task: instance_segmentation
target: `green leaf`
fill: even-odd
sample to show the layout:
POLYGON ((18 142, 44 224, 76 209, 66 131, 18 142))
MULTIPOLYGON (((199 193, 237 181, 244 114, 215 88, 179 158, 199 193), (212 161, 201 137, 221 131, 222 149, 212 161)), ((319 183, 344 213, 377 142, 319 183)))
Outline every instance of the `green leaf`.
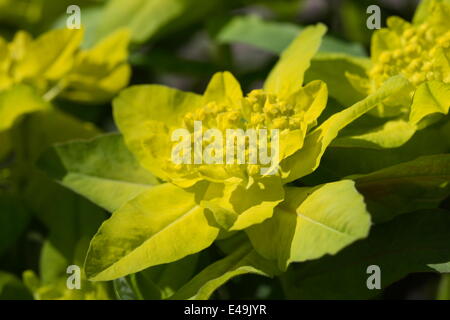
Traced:
POLYGON ((0 300, 30 300, 33 298, 31 294, 21 281, 17 277, 12 274, 6 272, 0 271, 0 300))
POLYGON ((389 121, 378 127, 371 129, 364 133, 350 136, 345 136, 339 137, 333 141, 331 145, 335 147, 345 147, 352 148, 356 147, 377 149, 392 148, 396 148, 401 146, 411 139, 417 129, 417 127, 409 122, 400 119, 389 121))
POLYGON ((281 162, 282 171, 286 173, 285 182, 293 181, 306 175, 313 172, 318 166, 321 158, 327 148, 336 137, 341 129, 342 129, 362 115, 372 109, 381 102, 387 98, 393 96, 408 86, 409 82, 401 76, 391 78, 378 90, 367 98, 344 110, 335 114, 329 118, 307 136, 303 148, 288 158, 281 162))
POLYGON ((441 273, 450 273, 450 262, 446 262, 448 263, 438 264, 429 264, 428 266, 437 271, 441 273))
POLYGON ((91 243, 86 262, 86 273, 91 280, 110 280, 157 265, 172 262, 207 248, 217 237, 219 230, 209 225, 202 208, 195 201, 195 195, 169 184, 162 184, 149 189, 127 203, 114 213, 111 218, 102 225, 91 243))
POLYGON ((126 277, 123 277, 113 280, 113 286, 117 299, 122 300, 137 300, 138 298, 132 287, 131 280, 126 277))
POLYGON ((416 89, 411 107, 410 120, 413 124, 417 124, 422 121, 427 117, 437 113, 445 115, 448 114, 450 106, 450 84, 437 81, 430 81, 422 84, 416 89))
POLYGON ((394 282, 401 279, 409 273, 431 271, 426 265, 432 263, 442 263, 450 260, 450 250, 448 244, 450 240, 450 212, 442 210, 433 210, 431 211, 422 211, 402 215, 387 223, 376 226, 372 229, 369 237, 354 244, 343 250, 336 256, 328 256, 321 259, 292 266, 283 277, 285 291, 290 299, 366 299, 379 294, 381 290, 368 290, 367 281, 371 274, 367 272, 367 268, 372 265, 380 266, 382 290, 394 282))
POLYGON ((12 135, 17 160, 29 164, 28 171, 32 168, 36 160, 39 158, 40 154, 53 144, 67 141, 73 139, 84 139, 91 138, 101 133, 92 123, 81 121, 74 117, 64 112, 54 109, 49 109, 31 114, 21 122, 14 131, 12 135))
POLYGON ((330 96, 336 99, 344 106, 349 106, 364 98, 365 94, 356 90, 346 75, 348 73, 362 77, 365 77, 365 74, 370 65, 370 60, 366 58, 361 58, 343 54, 318 53, 311 62, 311 66, 306 72, 305 77, 305 81, 308 82, 319 79, 327 83, 329 90, 330 96))
MULTIPOLYGON (((231 19, 220 31, 216 36, 217 42, 221 44, 237 43, 241 43, 249 45, 277 54, 282 53, 304 28, 300 26, 291 23, 267 21, 255 15, 247 15, 245 16, 238 16, 231 19)), ((364 48, 358 44, 350 44, 330 36, 325 36, 318 52, 327 52, 346 53, 357 56, 365 56, 364 48)))
POLYGON ((200 204, 211 211, 215 222, 224 229, 231 231, 242 230, 250 226, 261 222, 271 217, 273 213, 273 208, 284 199, 284 189, 278 176, 267 176, 257 181, 248 185, 238 184, 210 184, 200 204), (245 197, 241 196, 245 193, 245 197))
POLYGON ((270 277, 272 277, 279 272, 274 265, 260 256, 248 245, 244 245, 226 257, 210 265, 202 271, 170 298, 176 300, 204 300, 209 299, 215 290, 232 278, 241 275, 250 273, 270 277))
MULTIPOLYGON (((109 283, 95 283, 87 281, 84 271, 81 269, 80 290, 72 290, 67 287, 67 268, 70 264, 79 266, 83 263, 89 242, 92 233, 81 233, 71 249, 70 253, 73 254, 69 258, 55 246, 54 242, 60 240, 54 237, 54 232, 44 244, 40 259, 40 273, 41 279, 39 279, 29 271, 24 276, 28 283, 31 277, 36 279, 32 280, 35 284, 31 286, 35 299, 40 300, 52 300, 56 299, 61 300, 109 300, 111 297, 109 283)), ((97 222, 92 220, 82 222, 88 223, 92 226, 98 226, 97 222)))
POLYGON ((53 182, 41 172, 34 168, 34 164, 42 152, 52 144, 77 137, 88 138, 98 133, 92 125, 81 122, 57 110, 35 113, 27 117, 14 131, 15 146, 17 166, 13 169, 20 183, 20 192, 25 203, 35 214, 38 219, 51 231, 49 236, 52 243, 68 260, 72 261, 75 247, 79 239, 86 234, 93 235, 104 216, 104 211, 65 188, 53 182))
POLYGON ((44 101, 32 88, 25 85, 17 85, 9 89, 1 92, 0 93, 0 133, 5 130, 9 129, 25 114, 41 110, 46 110, 50 108, 49 104, 44 101))
MULTIPOLYGON (((423 156, 447 153, 450 149, 449 139, 445 139, 444 123, 441 125, 436 125, 417 131, 410 140, 400 147, 388 149, 360 148, 334 148, 330 147, 321 160, 320 167, 312 174, 301 179, 309 185, 314 185, 339 179, 346 176, 357 174, 368 174, 378 170, 405 162, 414 160, 419 157, 423 156)), ((364 122, 364 126, 371 128, 373 124, 364 122)), ((364 116, 350 126, 348 128, 363 120, 364 116)))
POLYGON ((70 207, 58 212, 61 216, 56 225, 54 220, 52 227, 57 226, 57 228, 51 228, 50 233, 43 245, 39 261, 40 279, 32 271, 28 271, 24 277, 28 284, 31 280, 29 287, 32 289, 35 299, 42 300, 56 299, 69 300, 88 300, 92 299, 99 300, 107 299, 111 298, 109 283, 94 283, 87 281, 84 270, 81 269, 81 290, 70 290, 67 286, 67 267, 70 265, 82 266, 84 261, 91 237, 94 235, 104 217, 103 211, 79 197, 60 187, 52 194, 66 204, 70 204, 70 207), (60 212, 64 212, 63 216, 60 212))
POLYGON ((286 97, 300 89, 303 83, 305 71, 310 67, 311 60, 319 48, 323 36, 326 32, 326 27, 319 23, 318 25, 305 28, 299 36, 291 43, 287 49, 283 51, 279 60, 268 76, 264 85, 264 89, 270 92, 286 97))
POLYGON ((170 297, 191 279, 194 275, 199 259, 199 254, 195 254, 186 257, 180 260, 171 263, 150 268, 135 274, 134 277, 135 283, 143 299, 147 300, 162 299, 166 299, 170 297))
MULTIPOLYGON (((27 204, 32 208, 38 218, 50 231, 48 238, 54 248, 67 259, 68 262, 73 262, 77 259, 75 249, 83 237, 92 237, 106 216, 104 211, 87 200, 51 181, 47 177, 39 175, 35 175, 25 191, 23 195, 27 204)), ((82 264, 84 256, 77 263, 82 264)))
POLYGON ((130 29, 133 42, 142 43, 161 32, 162 29, 171 29, 195 20, 207 13, 213 8, 218 5, 218 1, 201 1, 201 5, 198 0, 130 0, 125 3, 121 0, 110 0, 106 5, 103 13, 99 18, 100 20, 95 31, 97 40, 120 28, 126 27, 130 29))
POLYGON ((347 54, 351 56, 358 57, 363 57, 367 56, 364 46, 359 43, 355 42, 350 42, 344 41, 338 38, 329 35, 324 37, 321 47, 319 48, 319 52, 326 53, 338 53, 347 54))
POLYGON ((397 215, 421 209, 431 209, 439 207, 440 203, 450 195, 450 155, 446 154, 440 155, 433 155, 421 157, 415 160, 398 164, 369 174, 349 177, 348 178, 355 180, 357 189, 364 197, 375 222, 380 223, 391 219, 397 215))
POLYGON ((55 243, 62 240, 57 235, 57 233, 52 233, 54 234, 50 235, 51 239, 46 240, 43 244, 40 255, 39 267, 40 273, 40 284, 45 285, 50 285, 63 277, 67 277, 66 271, 68 266, 75 262, 69 259, 72 258, 72 254, 75 250, 75 240, 74 243, 74 247, 70 246, 66 252, 62 253, 55 243))
POLYGON ((159 85, 142 85, 131 87, 123 90, 117 98, 113 102, 115 122, 124 136, 125 142, 128 148, 135 156, 141 165, 159 178, 167 181, 171 178, 163 168, 167 160, 166 155, 170 155, 171 151, 171 145, 166 143, 170 137, 168 137, 168 127, 179 127, 184 115, 188 112, 203 105, 204 101, 202 96, 159 85), (159 152, 149 152, 153 147, 159 152))
POLYGON ((246 16, 238 16, 234 18, 224 26, 216 36, 216 40, 221 44, 227 44, 235 42, 247 44, 271 52, 278 54, 282 52, 298 35, 301 29, 299 26, 289 23, 285 23, 266 21, 255 15, 250 15, 246 16))
POLYGON ((290 263, 316 259, 326 254, 334 254, 343 248, 357 240, 367 236, 370 226, 370 216, 366 210, 363 198, 356 190, 353 181, 345 180, 311 188, 301 188, 287 187, 286 198, 275 210, 274 216, 268 220, 247 230, 250 239, 256 251, 269 260, 277 260, 280 269, 285 270, 290 263))
POLYGON ((142 168, 125 146, 121 135, 112 134, 98 137, 94 139, 85 141, 75 141, 56 145, 42 156, 39 161, 39 166, 43 169, 53 178, 65 186, 78 193, 111 212, 116 210, 133 198, 158 183, 157 179, 147 171, 142 168))

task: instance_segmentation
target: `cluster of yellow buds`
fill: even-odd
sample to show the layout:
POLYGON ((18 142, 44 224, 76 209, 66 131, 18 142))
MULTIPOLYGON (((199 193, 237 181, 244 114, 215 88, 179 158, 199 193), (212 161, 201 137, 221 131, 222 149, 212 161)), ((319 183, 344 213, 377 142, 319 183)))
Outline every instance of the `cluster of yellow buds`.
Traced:
POLYGON ((295 110, 294 105, 285 101, 280 101, 276 95, 266 93, 262 90, 253 90, 242 100, 242 106, 231 106, 223 104, 219 104, 214 101, 209 103, 202 107, 184 115, 183 121, 185 126, 188 130, 192 131, 194 127, 194 121, 202 121, 203 127, 208 129, 211 128, 218 129, 224 132, 228 129, 278 129, 282 130, 289 129, 293 130, 299 129, 303 118, 304 112, 295 110))
MULTIPOLYGON (((238 103, 210 101, 202 106, 187 113, 182 116, 182 124, 189 134, 189 159, 202 156, 196 154, 212 148, 210 156, 213 158, 222 159, 223 170, 228 173, 232 171, 234 176, 237 170, 252 176, 257 175, 261 166, 256 160, 257 155, 261 148, 265 150, 271 149, 274 142, 278 152, 279 133, 285 136, 293 130, 303 130, 305 112, 296 108, 294 104, 280 99, 274 94, 269 94, 262 90, 253 90, 245 97, 241 99, 238 103), (237 144, 243 140, 241 144, 236 146, 236 153, 230 158, 228 152, 235 147, 229 144, 237 144), (235 136, 230 132, 237 129, 241 132, 235 136), (275 128, 278 132, 274 141, 272 133, 275 128), (238 154, 245 154, 244 159, 240 158, 238 154), (210 134, 212 129, 215 134, 210 134), (245 166, 234 166, 236 164, 245 166)), ((202 162, 191 161, 181 162, 174 164, 166 163, 165 166, 179 172, 191 169, 195 170, 203 170, 199 167, 195 168, 194 165, 202 165, 202 162)), ((176 137, 172 142, 172 148, 176 148, 180 141, 176 137)))
POLYGON ((448 83, 450 80, 450 74, 445 72, 445 66, 441 64, 442 55, 450 49, 450 31, 443 33, 434 24, 425 23, 418 25, 412 25, 403 21, 403 30, 396 30, 396 34, 399 38, 398 45, 383 52, 376 58, 374 65, 369 74, 374 81, 374 90, 390 77, 400 74, 404 76, 416 87, 426 81, 435 80, 448 83))
POLYGON ((288 129, 292 130, 299 129, 304 115, 303 111, 297 112, 295 109, 293 104, 281 100, 275 95, 266 93, 262 90, 254 90, 243 100, 243 109, 248 113, 249 123, 248 127, 258 129, 263 128, 284 130, 288 129))
POLYGON ((204 106, 186 114, 183 119, 184 125, 188 130, 193 131, 194 129, 194 121, 202 121, 203 128, 208 129, 212 128, 217 129, 223 131, 227 129, 238 128, 242 128, 242 116, 238 109, 228 106, 224 104, 219 104, 214 101, 208 103, 204 106))

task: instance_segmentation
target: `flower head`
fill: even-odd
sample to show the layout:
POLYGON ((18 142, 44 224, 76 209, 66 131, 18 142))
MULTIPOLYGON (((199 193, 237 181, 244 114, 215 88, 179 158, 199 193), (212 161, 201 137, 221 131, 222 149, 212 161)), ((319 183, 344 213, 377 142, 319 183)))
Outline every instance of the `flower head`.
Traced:
POLYGON ((114 102, 114 117, 128 147, 144 167, 161 179, 172 183, 182 188, 195 190, 202 205, 212 212, 215 221, 224 229, 240 230, 271 217, 274 207, 284 199, 283 185, 311 173, 316 169, 325 150, 342 128, 392 94, 404 88, 406 80, 396 79, 391 81, 373 96, 333 116, 317 127, 317 120, 327 104, 327 87, 322 81, 313 81, 302 87, 303 74, 310 64, 298 58, 304 41, 313 41, 312 51, 307 53, 306 60, 311 59, 318 47, 320 38, 324 31, 321 26, 305 30, 284 53, 261 89, 252 91, 245 97, 237 80, 228 72, 215 74, 203 95, 188 93, 158 85, 136 86, 123 91, 114 102), (233 139, 230 153, 229 132, 240 133, 243 143, 235 148, 233 139), (260 160, 270 154, 270 162, 260 160))
POLYGON ((122 94, 116 102, 116 118, 121 128, 126 134, 138 127, 128 127, 124 120, 129 117, 129 110, 119 107, 130 103, 129 99, 135 100, 135 96, 142 96, 143 108, 149 107, 149 99, 154 99, 150 105, 153 111, 147 111, 148 119, 139 123, 146 132, 130 142, 144 160, 146 167, 163 179, 184 187, 188 187, 203 179, 213 182, 223 182, 229 180, 245 181, 262 178, 260 167, 268 161, 261 161, 263 152, 277 161, 270 163, 272 167, 270 174, 279 174, 278 169, 279 162, 291 155, 302 147, 305 136, 326 105, 326 86, 321 82, 312 82, 307 86, 298 90, 286 98, 263 90, 254 90, 244 97, 238 83, 229 72, 215 74, 204 95, 200 96, 157 86, 135 87, 122 94), (173 153, 181 143, 188 148, 188 154, 180 154, 186 161, 173 161, 173 153), (180 103, 169 110, 170 114, 166 114, 158 104, 165 105, 172 102, 180 103), (237 145, 239 138, 246 142, 241 146, 237 145), (177 132, 185 133, 182 142, 177 132))
POLYGON ((350 74, 346 75, 357 90, 365 94, 371 94, 381 87, 384 82, 391 77, 400 75, 406 78, 410 83, 409 89, 402 94, 387 100, 387 101, 374 110, 373 114, 382 117, 390 117, 409 113, 414 94, 418 88, 431 82, 446 84, 450 84, 450 6, 447 2, 435 0, 424 1, 422 9, 418 11, 412 24, 398 17, 390 17, 387 21, 387 28, 376 31, 373 36, 371 46, 371 66, 367 71, 367 79, 350 74))
POLYGON ((373 58, 374 65, 370 71, 370 76, 373 81, 373 89, 380 87, 383 82, 392 76, 400 74, 404 75, 415 87, 427 81, 434 80, 450 83, 450 69, 442 63, 443 56, 450 50, 450 30, 442 30, 441 26, 432 23, 432 21, 416 25, 405 22, 398 18, 394 17, 388 20, 389 31, 389 35, 395 39, 392 45, 388 47, 380 53, 376 52, 373 58))
POLYGON ((130 73, 130 68, 126 61, 128 54, 129 32, 124 30, 120 30, 112 34, 88 50, 80 50, 81 42, 83 38, 83 30, 71 29, 61 29, 47 32, 34 40, 29 33, 22 31, 17 32, 10 43, 0 37, 0 90, 6 90, 18 84, 24 84, 34 87, 46 100, 50 100, 59 94, 72 100, 87 102, 107 101, 119 90, 127 85, 130 73))
POLYGON ((286 184, 311 173, 318 167, 323 154, 340 130, 390 96, 404 89, 408 82, 402 77, 391 78, 378 90, 367 98, 321 122, 319 118, 327 103, 327 86, 321 81, 312 81, 303 86, 304 74, 319 47, 325 28, 321 25, 305 29, 286 50, 268 77, 262 89, 244 95, 239 84, 229 72, 215 74, 203 95, 185 92, 159 85, 140 85, 126 89, 113 101, 114 117, 126 146, 140 165, 165 182, 133 194, 126 202, 108 203, 118 210, 103 224, 96 237, 92 240, 86 260, 86 274, 92 280, 109 280, 156 265, 175 261, 206 248, 219 236, 228 236, 232 232, 245 229, 255 249, 268 259, 279 260, 280 267, 285 268, 291 261, 303 261, 311 257, 316 258, 326 253, 332 253, 355 240, 367 235, 371 219, 352 181, 340 182, 320 193, 319 188, 289 188, 286 184), (352 230, 344 241, 340 234, 328 245, 321 242, 319 249, 308 253, 309 244, 324 238, 324 234, 316 224, 308 225, 309 218, 304 219, 306 213, 330 223, 330 217, 335 216, 345 231, 352 230), (229 153, 227 140, 230 132, 245 135, 242 145, 229 153), (347 204, 337 207, 332 199, 337 194, 346 198, 352 208, 346 216, 347 204), (261 161, 262 149, 279 155, 270 161, 261 161), (252 229, 266 221, 261 233, 252 229), (252 132, 256 133, 257 139, 252 139, 252 132), (269 239, 270 245, 262 244, 269 239))

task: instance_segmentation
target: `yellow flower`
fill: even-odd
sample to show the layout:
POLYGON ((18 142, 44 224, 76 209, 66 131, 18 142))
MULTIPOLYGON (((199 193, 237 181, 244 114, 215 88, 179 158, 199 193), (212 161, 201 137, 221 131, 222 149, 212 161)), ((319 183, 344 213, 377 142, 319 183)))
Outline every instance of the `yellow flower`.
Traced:
MULTIPOLYGON (((327 253, 334 253, 355 240, 366 236, 370 225, 370 217, 352 181, 341 181, 320 186, 303 188, 291 187, 288 183, 310 174, 318 167, 323 154, 340 130, 390 96, 403 90, 408 83, 403 77, 394 77, 369 97, 319 122, 319 118, 327 103, 327 87, 322 81, 312 81, 304 85, 304 74, 319 47, 325 28, 321 25, 306 28, 284 52, 265 82, 263 88, 244 95, 237 80, 228 71, 215 74, 202 95, 182 91, 159 85, 138 85, 125 90, 113 101, 114 117, 126 146, 138 164, 164 182, 155 186, 138 190, 128 182, 118 189, 82 183, 63 179, 65 184, 113 211, 113 215, 104 223, 92 241, 87 255, 85 268, 88 278, 95 281, 110 280, 157 265, 175 261, 209 247, 219 237, 230 236, 234 231, 245 230, 256 251, 267 259, 277 260, 281 269, 285 269, 291 262, 317 258, 327 253), (255 130, 266 133, 265 139, 244 143, 244 158, 240 163, 238 153, 231 154, 231 163, 203 162, 202 154, 224 160, 224 154, 230 155, 223 139, 227 140, 230 130, 244 132, 255 130), (271 148, 275 141, 279 142, 279 157, 271 163, 267 172, 261 172, 265 163, 248 161, 264 142, 271 148), (322 223, 349 232, 345 237, 322 227, 322 223), (322 222, 310 224, 309 218, 322 222), (339 206, 335 202, 335 197, 339 197, 339 206), (269 131, 280 134, 272 136, 269 131)), ((127 168, 126 158, 118 155, 122 168, 127 168)), ((117 150, 104 145, 97 151, 117 150)), ((92 159, 84 148, 85 157, 92 159)), ((73 151, 69 157, 80 153, 73 151)))
POLYGON ((409 23, 398 17, 390 17, 387 21, 387 28, 376 31, 372 37, 371 46, 371 66, 366 70, 367 78, 353 74, 347 73, 347 78, 356 90, 366 95, 373 93, 390 77, 400 75, 406 78, 410 83, 410 87, 401 94, 386 101, 371 112, 374 116, 387 117, 410 115, 411 125, 414 126, 430 113, 447 113, 450 105, 433 102, 432 96, 439 90, 448 91, 450 80, 450 6, 449 2, 437 0, 427 0, 422 3, 417 12, 413 23, 409 23), (428 91, 432 92, 428 98, 422 96, 428 91), (415 97, 416 90, 420 90, 420 95, 415 97), (420 102, 413 103, 413 98, 420 102), (424 99, 430 101, 424 103, 424 99))
POLYGON ((72 100, 87 102, 99 102, 108 100, 118 91, 127 85, 130 74, 130 67, 126 62, 128 55, 129 32, 124 30, 117 31, 89 50, 79 50, 83 36, 83 30, 60 29, 47 32, 35 39, 25 31, 18 31, 10 43, 0 37, 0 91, 9 89, 15 85, 24 84, 32 86, 47 100, 52 100, 56 95, 61 95, 72 100))
MULTIPOLYGON (((388 29, 381 31, 374 36, 372 57, 373 65, 369 73, 372 83, 371 90, 372 92, 381 86, 384 81, 390 77, 400 74, 404 76, 416 87, 428 80, 435 80, 447 83, 450 82, 450 68, 443 61, 450 51, 450 29, 442 29, 442 25, 434 23, 432 17, 429 22, 425 22, 419 25, 410 24, 397 17, 391 17, 388 21, 388 29), (380 50, 381 45, 379 41, 384 41, 385 48, 380 50)), ((436 3, 435 10, 439 10, 443 4, 436 3)))

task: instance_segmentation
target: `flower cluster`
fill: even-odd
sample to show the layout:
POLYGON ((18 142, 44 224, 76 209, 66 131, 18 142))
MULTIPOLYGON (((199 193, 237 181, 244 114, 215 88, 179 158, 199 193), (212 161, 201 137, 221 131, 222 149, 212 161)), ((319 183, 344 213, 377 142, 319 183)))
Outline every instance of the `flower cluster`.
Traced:
POLYGON ((128 55, 129 31, 120 30, 112 34, 92 48, 85 50, 80 49, 83 38, 83 30, 69 29, 51 30, 35 39, 28 33, 24 31, 17 32, 10 43, 0 37, 0 90, 6 90, 18 84, 25 84, 34 87, 46 100, 50 100, 59 95, 72 100, 91 103, 105 101, 111 98, 114 94, 127 85, 130 75, 130 67, 126 62, 128 55))

